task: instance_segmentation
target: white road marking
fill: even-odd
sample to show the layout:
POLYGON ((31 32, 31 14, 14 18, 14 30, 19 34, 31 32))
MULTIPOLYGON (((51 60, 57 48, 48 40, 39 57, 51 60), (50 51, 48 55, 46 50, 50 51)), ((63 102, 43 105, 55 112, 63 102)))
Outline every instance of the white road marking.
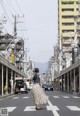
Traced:
POLYGON ((65 106, 68 108, 73 111, 80 111, 80 108, 76 106, 65 106))
POLYGON ((80 97, 76 96, 71 96, 74 98, 80 98, 80 97))
POLYGON ((9 113, 10 112, 11 112, 17 108, 15 107, 7 107, 9 113))
MULTIPOLYGON (((53 106, 53 107, 55 110, 59 110, 57 106, 53 106)), ((51 110, 51 107, 50 106, 46 106, 47 108, 47 110, 51 110)))
POLYGON ((18 99, 20 97, 14 97, 11 99, 18 99))
POLYGON ((59 111, 58 107, 57 106, 53 106, 51 102, 49 100, 48 102, 49 106, 47 106, 47 110, 52 110, 53 115, 56 116, 60 116, 57 111, 58 110, 59 111))
POLYGON ((52 96, 55 98, 61 98, 58 96, 52 96))
POLYGON ((28 97, 22 97, 26 99, 26 98, 30 98, 28 97))
POLYGON ((68 96, 63 96, 63 98, 71 98, 68 96))
POLYGON ((23 110, 26 111, 36 111, 35 106, 28 106, 23 110))

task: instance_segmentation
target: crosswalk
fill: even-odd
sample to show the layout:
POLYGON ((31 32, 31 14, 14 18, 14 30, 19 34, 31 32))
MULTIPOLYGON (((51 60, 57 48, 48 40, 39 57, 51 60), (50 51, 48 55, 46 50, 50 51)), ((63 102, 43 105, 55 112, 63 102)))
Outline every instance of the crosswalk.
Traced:
MULTIPOLYGON (((53 98, 58 99, 63 98, 67 99, 71 98, 76 99, 80 99, 80 97, 76 96, 52 96, 53 97, 53 98)), ((26 96, 22 97, 14 97, 10 98, 13 100, 22 99, 28 99, 29 97, 30 96, 26 96)), ((51 96, 49 96, 47 97, 51 97, 51 96)), ((0 101, 2 100, 1 98, 0 101)))
MULTIPOLYGON (((49 101, 48 100, 48 105, 44 106, 47 107, 43 110, 40 111, 44 111, 44 110, 48 112, 51 111, 52 112, 54 116, 60 116, 59 113, 62 112, 62 109, 59 104, 59 107, 58 105, 54 105, 49 101)), ((80 113, 80 105, 79 104, 73 105, 69 105, 71 104, 67 105, 69 104, 62 106, 64 110, 65 109, 67 110, 65 111, 76 112, 80 113)), ((72 99, 73 97, 73 100, 76 99, 80 100, 80 97, 75 95, 70 96, 72 95, 68 96, 69 95, 59 95, 61 96, 56 95, 52 95, 50 96, 49 94, 49 97, 53 97, 52 98, 57 100, 58 99, 62 99, 60 98, 64 99, 68 99, 69 101, 70 97, 72 99)), ((25 104, 25 107, 22 107, 22 111, 25 113, 26 112, 35 112, 36 111, 35 106, 26 106, 25 104)), ((21 106, 16 106, 10 105, 5 107, 6 108, 8 112, 16 112, 18 108, 18 111, 21 106)), ((30 96, 15 96, 9 99, 17 101, 15 100, 24 100, 22 99, 26 100, 24 99, 30 100, 28 99, 32 97, 30 96)), ((0 108, 1 110, 1 105, 0 108)))
MULTIPOLYGON (((29 112, 36 111, 35 106, 26 106, 23 110, 23 112, 29 112)), ((76 111, 80 112, 80 107, 76 106, 65 106, 65 108, 69 109, 71 111, 76 111)), ((9 111, 7 112, 12 112, 16 110, 18 107, 16 106, 10 106, 8 107, 4 107, 9 111)), ((58 111, 62 110, 57 106, 53 106, 53 109, 58 111)), ((52 110, 50 106, 46 106, 46 111, 48 111, 52 110)))
MULTIPOLYGON (((80 97, 76 96, 52 96, 52 97, 57 99, 58 97, 58 99, 61 98, 70 99, 68 98, 80 99, 80 97)), ((27 97, 21 97, 23 98, 19 97, 12 97, 14 98, 11 98, 15 100, 20 98, 21 99, 28 99, 30 97, 25 96, 27 97)), ((48 97, 49 97, 49 96, 48 95, 48 97)))

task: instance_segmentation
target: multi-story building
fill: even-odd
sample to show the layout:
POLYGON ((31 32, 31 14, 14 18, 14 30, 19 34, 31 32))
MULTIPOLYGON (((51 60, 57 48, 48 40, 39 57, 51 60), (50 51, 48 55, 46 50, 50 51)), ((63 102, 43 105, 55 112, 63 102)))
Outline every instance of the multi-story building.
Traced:
POLYGON ((50 60, 48 62, 48 68, 46 74, 47 72, 47 81, 54 81, 54 56, 51 56, 50 60))
MULTIPOLYGON (((21 59, 23 58, 24 54, 24 40, 22 39, 21 39, 16 43, 14 48, 12 48, 12 52, 16 58, 15 61, 16 67, 21 70, 22 70, 23 66, 20 64, 22 63, 21 59), (20 55, 20 50, 21 51, 23 51, 23 53, 20 55), (19 54, 20 56, 19 58, 19 54)), ((3 53, 3 50, 4 52, 9 45, 10 43, 10 48, 14 42, 13 40, 14 38, 15 37, 9 34, 1 34, 0 37, 0 51, 3 53)), ((5 57, 9 54, 6 54, 6 56, 3 54, 4 56, 5 57)), ((9 58, 8 59, 9 61, 9 58)))
POLYGON ((58 61, 59 55, 59 46, 56 44, 54 47, 54 59, 53 63, 54 67, 54 79, 56 76, 59 72, 59 59, 58 61))
MULTIPOLYGON (((77 36, 77 39, 80 40, 80 36, 79 33, 76 32, 79 32, 80 18, 79 20, 80 15, 79 4, 79 0, 58 0, 58 31, 59 43, 59 47, 62 52, 62 57, 61 55, 62 59, 62 63, 64 61, 66 62, 66 59, 72 57, 72 46, 71 46, 74 41, 74 40, 77 36)), ((66 64, 67 63, 63 63, 62 69, 66 68, 66 64)), ((79 41, 78 40, 78 45, 79 45, 79 41)))

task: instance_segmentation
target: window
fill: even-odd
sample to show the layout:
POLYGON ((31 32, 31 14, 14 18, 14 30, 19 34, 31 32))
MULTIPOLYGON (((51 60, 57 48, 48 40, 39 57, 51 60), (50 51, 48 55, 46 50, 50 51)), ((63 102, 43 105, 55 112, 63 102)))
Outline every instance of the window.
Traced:
POLYGON ((75 24, 71 22, 72 23, 62 23, 63 26, 70 26, 75 24))
POLYGON ((66 8, 61 10, 63 11, 61 12, 70 11, 74 11, 74 8, 66 8))
POLYGON ((64 5, 69 4, 74 4, 74 1, 62 1, 62 4, 66 4, 64 5))
POLYGON ((77 22, 77 25, 80 25, 80 22, 77 22))
POLYGON ((76 4, 79 4, 79 1, 76 1, 76 4))
POLYGON ((74 16, 72 15, 68 15, 66 16, 62 16, 62 18, 74 18, 74 16))
POLYGON ((65 33, 70 32, 70 33, 75 31, 73 30, 62 30, 62 33, 65 33))

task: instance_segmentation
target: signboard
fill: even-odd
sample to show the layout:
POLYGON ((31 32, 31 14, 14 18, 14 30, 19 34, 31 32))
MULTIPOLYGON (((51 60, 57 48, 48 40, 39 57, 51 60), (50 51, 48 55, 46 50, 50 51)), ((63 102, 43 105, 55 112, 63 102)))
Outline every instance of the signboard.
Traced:
POLYGON ((15 57, 13 53, 12 53, 10 57, 12 65, 13 64, 15 63, 15 57))

